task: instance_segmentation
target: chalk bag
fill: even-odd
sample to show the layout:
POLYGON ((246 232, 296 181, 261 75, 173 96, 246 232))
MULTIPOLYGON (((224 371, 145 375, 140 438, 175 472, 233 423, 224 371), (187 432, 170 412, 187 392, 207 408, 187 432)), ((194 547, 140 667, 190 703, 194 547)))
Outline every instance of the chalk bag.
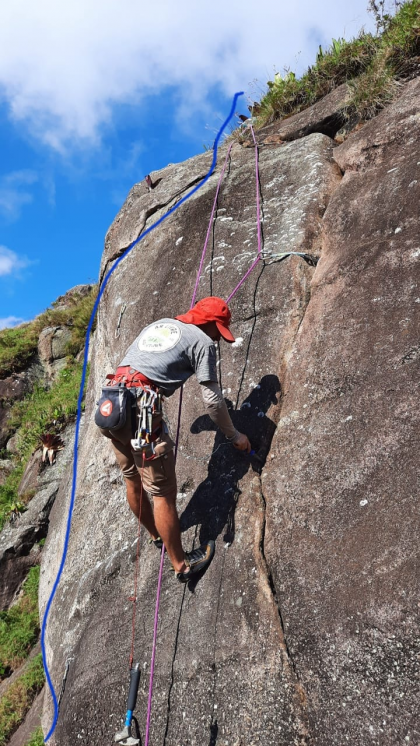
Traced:
POLYGON ((97 404, 97 408, 95 414, 95 422, 98 427, 114 431, 120 430, 126 424, 128 413, 135 404, 136 399, 132 392, 126 388, 124 384, 119 384, 118 386, 102 388, 102 394, 97 404))

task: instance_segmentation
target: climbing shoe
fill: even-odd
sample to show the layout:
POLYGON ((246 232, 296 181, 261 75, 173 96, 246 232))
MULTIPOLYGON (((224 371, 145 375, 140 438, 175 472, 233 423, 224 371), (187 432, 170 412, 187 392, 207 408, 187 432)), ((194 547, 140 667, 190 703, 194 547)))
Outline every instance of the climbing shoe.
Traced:
POLYGON ((161 537, 157 537, 156 539, 153 539, 151 536, 149 539, 149 544, 154 544, 154 545, 157 549, 161 550, 163 546, 163 539, 162 541, 161 537))
POLYGON ((199 573, 208 566, 214 556, 215 548, 215 543, 213 540, 209 540, 208 542, 195 549, 185 553, 185 564, 188 566, 186 571, 176 573, 176 576, 180 583, 186 583, 195 575, 199 573))

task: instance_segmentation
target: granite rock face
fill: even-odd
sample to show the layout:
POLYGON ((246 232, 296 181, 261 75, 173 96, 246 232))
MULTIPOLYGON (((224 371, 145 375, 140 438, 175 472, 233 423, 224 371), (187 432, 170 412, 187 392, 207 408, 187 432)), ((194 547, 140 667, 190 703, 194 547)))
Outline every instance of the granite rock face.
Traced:
POLYGON ((52 380, 58 372, 66 366, 66 347, 71 338, 71 330, 65 327, 47 327, 43 329, 39 337, 38 348, 38 355, 45 372, 47 380, 52 380))
MULTIPOLYGON (((414 228, 418 202, 413 101, 418 102, 416 81, 410 82, 394 105, 336 149, 329 136, 317 132, 260 152, 264 258, 231 302, 236 345, 221 344, 218 371, 236 426, 250 437, 260 459, 251 459, 234 451, 203 414, 199 384, 190 379, 185 388, 178 465, 178 500, 185 549, 208 538, 216 539, 216 555, 207 572, 193 588, 177 585, 166 561, 163 579, 156 662, 151 743, 188 746, 300 745, 335 746, 349 742, 359 746, 416 742, 418 726, 414 677, 417 601, 415 597, 416 526, 415 501, 418 436, 418 245, 414 228), (280 262, 277 255, 290 249, 322 256, 316 270, 295 256, 280 262), (406 129, 399 141, 394 130, 406 129)), ((188 310, 225 146, 216 172, 205 186, 145 239, 118 265, 101 299, 78 460, 78 485, 68 557, 48 626, 47 648, 54 685, 59 692, 67 663, 69 670, 58 725, 51 742, 61 746, 103 746, 122 726, 127 694, 137 527, 125 500, 124 487, 109 444, 98 433, 91 417, 104 375, 116 368, 131 341, 148 322, 188 310)), ((217 215, 199 285, 199 298, 210 294, 227 297, 255 258, 257 246, 254 153, 235 144, 218 202, 217 215)), ((141 184, 134 187, 107 236, 101 270, 102 278, 128 245, 204 176, 212 159, 206 154, 152 174, 153 192, 141 184)), ((142 669, 137 712, 144 733, 159 555, 142 534, 134 657, 142 669)), ((63 478, 50 518, 51 524, 42 561, 41 605, 44 610, 61 558, 70 496, 71 470, 63 478)), ((166 418, 174 434, 178 395, 167 400, 166 418)), ((52 723, 50 697, 44 711, 44 730, 52 723)))
POLYGON ((15 373, 0 380, 0 449, 4 448, 13 432, 9 423, 9 412, 13 402, 22 399, 31 389, 33 384, 32 379, 26 370, 19 373, 15 373))
MULTIPOLYGON (((333 138, 336 134, 345 124, 347 120, 346 107, 349 101, 349 90, 347 84, 342 84, 332 91, 319 101, 303 111, 281 120, 276 121, 262 129, 259 133, 258 142, 263 145, 281 144, 282 141, 291 141, 302 138, 314 133, 321 133, 333 138)), ((250 135, 245 142, 249 148, 254 144, 250 135)))

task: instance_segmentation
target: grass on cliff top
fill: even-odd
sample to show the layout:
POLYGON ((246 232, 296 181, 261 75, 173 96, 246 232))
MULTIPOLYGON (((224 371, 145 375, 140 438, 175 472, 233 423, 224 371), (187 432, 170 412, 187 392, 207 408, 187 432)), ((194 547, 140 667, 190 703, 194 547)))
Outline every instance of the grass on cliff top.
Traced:
MULTIPOLYGON (((79 393, 83 365, 72 361, 59 374, 56 380, 49 390, 40 386, 35 387, 34 391, 21 401, 15 402, 10 412, 10 421, 12 426, 17 432, 17 453, 14 457, 15 464, 14 469, 0 488, 0 531, 11 513, 21 511, 33 495, 29 494, 18 499, 17 492, 20 481, 27 463, 32 453, 40 444, 40 435, 46 432, 59 433, 65 424, 73 420, 77 413, 77 404, 79 393)), ((66 443, 67 448, 73 444, 66 443)))
POLYGON ((0 613, 0 680, 7 677, 21 665, 27 657, 38 638, 39 632, 38 591, 39 586, 40 566, 35 566, 30 569, 23 586, 23 592, 21 598, 9 609, 0 613))
POLYGON ((420 0, 411 0, 403 3, 394 17, 384 16, 381 21, 382 33, 377 36, 361 33, 359 37, 348 42, 343 39, 334 40, 326 51, 320 47, 315 64, 299 79, 291 70, 283 76, 277 72, 273 81, 268 82, 268 90, 255 108, 256 127, 259 128, 270 122, 299 112, 313 104, 338 86, 346 82, 350 84, 351 99, 346 106, 348 113, 356 113, 364 119, 371 118, 393 98, 399 79, 409 76, 413 71, 418 70, 420 51, 420 0))
POLYGON ((71 330, 71 338, 67 346, 67 354, 74 357, 83 347, 87 328, 97 293, 97 287, 93 286, 91 292, 85 295, 75 293, 74 295, 66 299, 67 308, 55 308, 54 304, 43 313, 32 321, 18 327, 0 330, 0 379, 4 378, 14 372, 18 372, 24 369, 30 362, 37 350, 39 336, 44 328, 58 326, 68 326, 71 330))
POLYGON ((9 687, 6 693, 0 700, 0 746, 6 746, 12 735, 23 721, 37 695, 42 689, 45 679, 41 653, 28 664, 25 672, 9 687))

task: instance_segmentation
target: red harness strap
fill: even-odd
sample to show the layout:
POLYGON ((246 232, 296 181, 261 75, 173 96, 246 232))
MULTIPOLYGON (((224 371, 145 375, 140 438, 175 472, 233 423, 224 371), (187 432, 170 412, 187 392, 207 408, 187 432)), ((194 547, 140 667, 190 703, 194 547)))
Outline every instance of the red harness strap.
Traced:
POLYGON ((129 366, 124 366, 122 367, 118 367, 115 374, 107 374, 105 378, 109 380, 109 385, 116 385, 119 383, 125 383, 127 388, 136 387, 142 387, 146 386, 151 388, 153 390, 157 390, 158 386, 147 378, 145 375, 129 366))

